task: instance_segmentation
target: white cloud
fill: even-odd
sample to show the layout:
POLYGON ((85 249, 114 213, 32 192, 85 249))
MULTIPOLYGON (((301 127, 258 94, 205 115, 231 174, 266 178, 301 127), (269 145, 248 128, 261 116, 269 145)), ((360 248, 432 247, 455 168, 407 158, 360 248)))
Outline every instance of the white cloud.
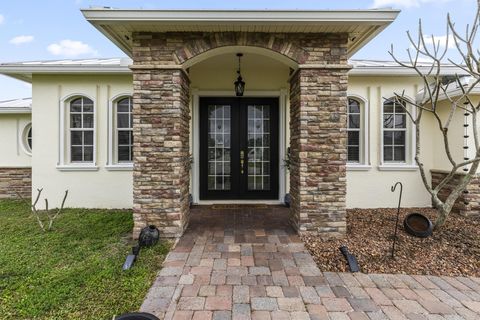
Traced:
POLYGON ((95 57, 99 53, 91 47, 91 46, 80 41, 68 40, 63 40, 57 43, 50 44, 47 49, 51 54, 59 56, 72 57, 83 55, 94 55, 95 57))
POLYGON ((374 2, 372 6, 374 8, 397 7, 406 7, 404 8, 418 7, 423 4, 432 3, 442 3, 451 1, 453 0, 374 0, 374 2))
POLYGON ((1 13, 0 15, 0 24, 3 24, 5 19, 3 15, 1 13))
POLYGON ((30 35, 21 35, 13 38, 9 41, 10 43, 15 45, 19 45, 31 42, 34 40, 34 37, 30 35))
MULTIPOLYGON (((435 45, 440 44, 440 47, 444 48, 446 46, 447 40, 447 36, 445 35, 441 35, 443 36, 433 36, 425 36, 425 44, 428 46, 433 46, 434 41, 435 41, 435 45)), ((456 48, 455 47, 455 43, 454 39, 452 35, 448 35, 448 49, 456 48)))

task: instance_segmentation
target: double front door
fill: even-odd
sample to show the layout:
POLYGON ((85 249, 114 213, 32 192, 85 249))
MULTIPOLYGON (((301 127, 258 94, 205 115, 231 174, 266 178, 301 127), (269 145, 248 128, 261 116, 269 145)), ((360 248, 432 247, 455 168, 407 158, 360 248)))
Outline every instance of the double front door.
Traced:
POLYGON ((278 99, 270 98, 200 98, 200 199, 204 200, 265 199, 278 199, 278 180, 279 176, 278 151, 278 99))

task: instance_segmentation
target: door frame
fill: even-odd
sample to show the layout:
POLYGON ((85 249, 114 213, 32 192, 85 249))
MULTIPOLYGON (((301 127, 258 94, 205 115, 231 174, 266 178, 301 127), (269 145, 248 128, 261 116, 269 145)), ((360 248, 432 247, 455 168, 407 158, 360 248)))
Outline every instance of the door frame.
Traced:
POLYGON ((279 144, 278 135, 279 117, 278 98, 248 97, 205 97, 200 99, 200 194, 201 200, 279 200, 279 154, 278 150, 279 144), (209 138, 209 127, 208 123, 209 113, 207 107, 211 105, 230 105, 231 109, 230 113, 231 117, 230 147, 231 187, 227 190, 208 190, 209 154, 208 150, 209 138), (270 173, 270 188, 266 190, 252 190, 248 189, 250 172, 249 135, 250 126, 247 120, 249 116, 249 105, 268 105, 270 109, 268 118, 270 122, 269 136, 271 141, 269 153, 270 173), (241 152, 245 152, 243 167, 240 171, 241 161, 239 160, 241 152))
POLYGON ((288 90, 284 89, 276 91, 248 91, 244 98, 277 98, 279 102, 278 107, 279 116, 278 133, 278 152, 279 166, 278 170, 279 198, 276 200, 200 200, 200 97, 226 97, 231 98, 236 96, 233 91, 214 91, 191 89, 191 115, 192 113, 190 139, 191 151, 193 158, 193 162, 190 179, 190 190, 195 204, 205 205, 212 204, 238 204, 251 203, 274 204, 282 203, 286 192, 287 171, 283 163, 284 156, 286 153, 286 127, 287 129, 286 117, 288 90))

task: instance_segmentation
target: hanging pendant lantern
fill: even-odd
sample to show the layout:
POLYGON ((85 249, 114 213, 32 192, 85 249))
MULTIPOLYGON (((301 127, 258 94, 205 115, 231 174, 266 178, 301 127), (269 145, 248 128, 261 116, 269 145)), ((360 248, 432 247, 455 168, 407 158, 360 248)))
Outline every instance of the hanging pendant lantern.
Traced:
POLYGON ((241 53, 237 53, 238 61, 238 68, 237 72, 238 76, 236 81, 234 83, 236 96, 240 97, 243 96, 245 88, 245 83, 242 78, 241 73, 241 57, 244 55, 241 53))

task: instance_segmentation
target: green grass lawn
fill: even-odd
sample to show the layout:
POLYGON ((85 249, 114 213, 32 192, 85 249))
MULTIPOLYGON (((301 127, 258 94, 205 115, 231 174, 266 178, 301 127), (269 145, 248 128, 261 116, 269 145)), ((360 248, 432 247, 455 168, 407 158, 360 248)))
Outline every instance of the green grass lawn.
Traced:
POLYGON ((133 227, 132 212, 128 210, 100 210, 68 209, 56 220, 52 231, 45 233, 41 231, 27 205, 16 201, 5 201, 0 201, 0 319, 110 319, 117 314, 138 310, 147 291, 152 283, 164 257, 168 251, 169 244, 163 243, 151 248, 142 250, 134 268, 126 272, 122 271, 122 265, 133 244, 130 233, 133 227))

